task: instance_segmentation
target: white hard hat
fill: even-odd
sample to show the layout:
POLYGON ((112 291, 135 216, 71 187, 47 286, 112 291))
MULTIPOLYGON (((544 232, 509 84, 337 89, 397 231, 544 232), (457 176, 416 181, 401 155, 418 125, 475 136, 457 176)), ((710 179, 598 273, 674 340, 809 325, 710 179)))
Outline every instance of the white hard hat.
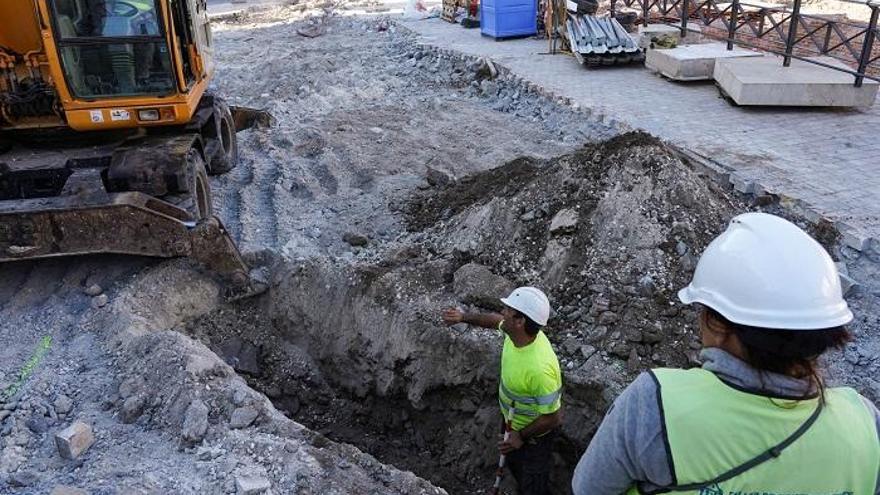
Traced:
POLYGON ((735 217, 725 231, 710 243, 699 260, 691 284, 677 293, 684 304, 701 303, 713 309, 732 322, 762 328, 800 330, 822 329, 845 325, 854 318, 842 294, 839 277, 835 264, 823 247, 797 226, 782 218, 764 213, 747 213, 735 217))
POLYGON ((502 298, 501 302, 507 306, 520 312, 527 316, 536 323, 541 326, 546 326, 550 313, 550 305, 547 296, 539 289, 532 287, 518 287, 506 298, 502 298))

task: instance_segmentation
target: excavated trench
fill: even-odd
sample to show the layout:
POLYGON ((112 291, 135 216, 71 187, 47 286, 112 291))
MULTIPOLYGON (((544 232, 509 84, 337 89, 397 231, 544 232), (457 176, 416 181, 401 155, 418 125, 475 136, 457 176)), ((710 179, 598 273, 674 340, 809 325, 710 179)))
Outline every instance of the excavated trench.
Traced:
MULTIPOLYGON (((413 472, 452 493, 481 493, 491 484, 500 420, 496 393, 501 336, 491 330, 442 326, 438 311, 449 304, 488 311, 513 286, 528 284, 546 289, 557 312, 546 330, 558 353, 564 372, 565 423, 557 443, 553 478, 557 493, 567 493, 571 471, 611 401, 638 372, 651 367, 694 365, 700 345, 694 331, 694 312, 675 301, 674 292, 688 281, 699 253, 734 215, 753 208, 688 167, 678 156, 650 136, 631 133, 551 160, 517 159, 501 167, 416 193, 396 211, 408 228, 397 239, 356 260, 318 257, 277 263, 271 290, 258 298, 229 305, 190 323, 187 331, 200 338, 293 419, 335 441, 349 443, 385 462, 413 472)), ((834 232, 812 230, 820 240, 832 242, 834 232)))
MULTIPOLYGON (((489 332, 446 328, 429 322, 430 318, 394 312, 392 307, 375 306, 377 296, 387 288, 375 285, 375 273, 350 274, 317 264, 292 269, 270 295, 215 312, 192 323, 189 329, 235 367, 253 387, 267 395, 278 409, 301 424, 335 441, 352 444, 388 464, 411 471, 454 494, 483 492, 492 482, 497 455, 493 447, 500 424, 496 395, 500 339, 489 332), (289 298, 294 293, 308 295, 293 301, 289 298)), ((602 415, 607 404, 603 394, 606 383, 567 376, 566 403, 575 436, 563 435, 558 439, 554 480, 562 494, 582 448, 581 443, 602 415)))

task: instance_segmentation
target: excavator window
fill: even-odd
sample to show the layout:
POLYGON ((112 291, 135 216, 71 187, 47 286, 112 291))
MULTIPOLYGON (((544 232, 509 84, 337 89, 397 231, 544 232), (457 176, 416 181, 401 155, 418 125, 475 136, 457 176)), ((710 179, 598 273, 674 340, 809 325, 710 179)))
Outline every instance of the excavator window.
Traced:
POLYGON ((186 87, 190 87, 196 80, 189 54, 186 51, 186 47, 193 43, 193 34, 190 27, 192 23, 192 18, 190 15, 188 5, 185 0, 176 0, 170 4, 173 11, 174 32, 176 32, 179 51, 178 56, 181 61, 186 87))
POLYGON ((167 95, 174 91, 174 77, 168 48, 164 37, 161 13, 153 0, 52 0, 54 26, 62 64, 69 88, 75 96, 87 99, 101 97, 147 95, 167 95))

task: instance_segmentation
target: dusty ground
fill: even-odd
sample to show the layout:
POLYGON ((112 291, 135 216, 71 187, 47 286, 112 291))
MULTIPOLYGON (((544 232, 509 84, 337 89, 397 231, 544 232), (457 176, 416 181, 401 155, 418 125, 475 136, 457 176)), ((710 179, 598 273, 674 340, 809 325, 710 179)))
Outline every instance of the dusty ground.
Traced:
POLYGON ((503 91, 504 82, 485 82, 492 96, 478 86, 477 69, 461 61, 423 59, 406 36, 384 20, 332 19, 325 35, 312 39, 297 36, 297 26, 283 21, 290 11, 275 9, 250 18, 217 27, 219 76, 214 89, 235 103, 269 110, 279 121, 270 131, 241 133, 242 166, 220 178, 214 194, 222 216, 246 249, 276 248, 290 257, 308 257, 318 254, 344 255, 351 250, 342 238, 346 231, 356 232, 381 245, 400 231, 399 218, 388 214, 389 205, 409 191, 425 184, 428 167, 455 178, 492 167, 521 155, 547 157, 569 150, 582 143, 613 134, 602 124, 571 118, 572 112, 514 89, 503 91), (510 112, 523 115, 513 119, 510 112))
MULTIPOLYGON (((278 7, 215 26, 219 70, 213 88, 233 103, 267 108, 278 122, 271 128, 239 134, 242 163, 229 174, 213 179, 215 207, 249 256, 269 264, 273 286, 260 297, 224 304, 216 283, 181 260, 169 262, 113 257, 12 264, 0 267, 0 392, 0 481, 0 493, 45 493, 60 483, 97 493, 234 493, 247 478, 269 483, 273 493, 468 493, 484 490, 496 459, 491 447, 498 422, 494 395, 500 339, 490 331, 441 327, 436 309, 449 304, 484 307, 513 284, 532 283, 546 287, 558 312, 548 330, 565 367, 567 423, 558 446, 556 482, 560 489, 608 404, 637 371, 651 366, 695 364, 696 348, 691 314, 671 297, 687 279, 702 248, 735 213, 758 207, 717 187, 648 135, 630 134, 602 143, 620 132, 539 94, 496 67, 415 46, 408 35, 381 18, 324 18, 321 37, 298 36, 307 7, 278 7), (76 418, 92 424, 98 441, 75 462, 58 457, 52 436, 76 418), (559 228, 550 229, 559 214, 571 219, 559 228)), ((837 249, 833 230, 806 224, 861 283, 849 296, 857 314, 856 343, 829 361, 833 380, 853 384, 876 401, 880 394, 877 377, 880 254, 837 249)), ((762 208, 785 213, 771 198, 761 198, 762 208)))

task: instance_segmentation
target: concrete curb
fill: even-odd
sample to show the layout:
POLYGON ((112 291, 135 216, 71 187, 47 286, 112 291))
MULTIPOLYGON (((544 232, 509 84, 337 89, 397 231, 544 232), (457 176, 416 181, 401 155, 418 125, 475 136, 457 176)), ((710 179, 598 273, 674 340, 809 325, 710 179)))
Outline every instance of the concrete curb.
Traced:
MULTIPOLYGON (((760 196, 771 195, 778 199, 778 203, 783 209, 803 218, 815 225, 822 223, 832 225, 840 233, 839 244, 863 253, 869 250, 880 251, 880 238, 872 236, 842 220, 834 220, 805 201, 776 191, 742 174, 734 167, 720 162, 662 138, 657 137, 672 150, 700 169, 721 186, 735 190, 753 201, 760 196)), ((504 74, 509 76, 514 84, 520 85, 523 89, 545 97, 562 106, 566 106, 590 119, 612 126, 621 132, 637 130, 653 135, 650 131, 631 125, 622 117, 618 117, 602 107, 584 108, 567 97, 559 95, 519 75, 496 59, 489 59, 499 72, 499 76, 504 74)), ((421 35, 397 20, 393 20, 394 26, 416 37, 416 45, 435 53, 472 61, 486 58, 467 54, 453 49, 441 48, 421 39, 421 35)))

